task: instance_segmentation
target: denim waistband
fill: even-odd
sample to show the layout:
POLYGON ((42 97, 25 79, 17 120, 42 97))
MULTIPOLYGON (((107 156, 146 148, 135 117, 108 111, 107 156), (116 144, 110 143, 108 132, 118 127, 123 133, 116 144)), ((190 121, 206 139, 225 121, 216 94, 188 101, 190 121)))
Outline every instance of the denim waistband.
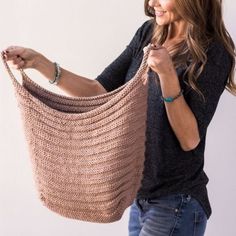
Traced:
POLYGON ((135 199, 139 202, 149 202, 149 200, 157 199, 162 200, 162 199, 167 200, 180 200, 187 201, 187 202, 191 200, 191 195, 189 194, 182 193, 178 193, 176 194, 171 194, 163 196, 162 196, 155 198, 141 198, 135 199))

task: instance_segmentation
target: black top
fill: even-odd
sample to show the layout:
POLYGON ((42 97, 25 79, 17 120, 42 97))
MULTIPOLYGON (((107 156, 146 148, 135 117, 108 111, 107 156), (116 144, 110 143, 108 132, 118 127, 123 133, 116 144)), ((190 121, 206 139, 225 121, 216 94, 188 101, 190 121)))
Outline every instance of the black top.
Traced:
MULTIPOLYGON (((183 95, 185 99, 195 116, 197 121, 201 140, 199 144, 195 149, 188 151, 184 151, 181 146, 170 125, 167 115, 164 102, 161 98, 162 93, 161 88, 156 82, 154 78, 157 74, 149 69, 148 106, 147 117, 146 144, 144 174, 141 187, 138 192, 137 198, 153 198, 170 194, 179 193, 184 193, 189 194, 196 198, 205 210, 208 220, 212 212, 209 200, 206 186, 209 180, 203 169, 204 165, 204 153, 207 128, 214 114, 221 95, 224 90, 226 83, 232 64, 231 58, 221 43, 214 41, 208 48, 207 52, 208 60, 201 75, 198 79, 198 87, 203 93, 207 102, 204 105, 201 97, 183 81, 183 77, 184 67, 178 67, 176 70, 180 81, 180 85, 184 91, 183 95)), ((139 27, 131 41, 120 55, 96 78, 107 91, 111 91, 117 88, 133 78, 141 63, 143 55, 143 47, 147 45, 151 39, 154 24, 154 20, 152 19, 146 21, 139 27)))

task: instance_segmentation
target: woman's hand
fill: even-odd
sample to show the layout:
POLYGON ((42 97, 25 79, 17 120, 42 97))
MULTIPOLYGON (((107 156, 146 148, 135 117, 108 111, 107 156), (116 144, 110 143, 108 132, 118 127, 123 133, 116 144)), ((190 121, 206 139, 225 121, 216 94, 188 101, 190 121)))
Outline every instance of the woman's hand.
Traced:
POLYGON ((8 47, 4 50, 2 52, 3 55, 5 60, 8 62, 9 66, 13 68, 14 69, 22 69, 31 68, 35 69, 37 64, 37 60, 40 55, 39 53, 32 49, 18 46, 11 46, 9 47, 8 47))
POLYGON ((161 77, 163 76, 175 74, 176 73, 171 57, 168 52, 168 50, 164 47, 160 45, 156 46, 152 44, 151 43, 151 48, 152 48, 149 53, 147 61, 148 66, 161 77))

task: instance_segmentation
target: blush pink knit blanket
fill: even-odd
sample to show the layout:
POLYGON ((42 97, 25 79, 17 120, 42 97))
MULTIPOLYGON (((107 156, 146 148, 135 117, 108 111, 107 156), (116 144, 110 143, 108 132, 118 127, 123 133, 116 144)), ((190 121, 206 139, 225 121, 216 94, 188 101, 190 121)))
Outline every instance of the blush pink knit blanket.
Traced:
POLYGON ((144 48, 144 56, 141 64, 135 76, 125 84, 112 92, 96 96, 75 98, 57 94, 47 90, 40 86, 28 77, 23 70, 20 70, 22 77, 22 84, 17 81, 4 58, 4 64, 10 76, 14 89, 20 111, 32 166, 37 191, 42 202, 49 209, 65 217, 86 221, 105 223, 117 221, 121 218, 126 208, 131 205, 141 184, 144 163, 147 98, 148 84, 146 80, 147 64, 146 62, 150 47, 144 48))

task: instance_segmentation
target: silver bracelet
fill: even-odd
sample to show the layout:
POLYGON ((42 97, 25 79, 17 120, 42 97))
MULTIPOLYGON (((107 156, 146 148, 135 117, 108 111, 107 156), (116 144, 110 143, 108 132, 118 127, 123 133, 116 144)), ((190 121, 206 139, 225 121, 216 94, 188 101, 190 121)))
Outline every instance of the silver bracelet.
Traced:
POLYGON ((53 84, 57 85, 59 80, 61 76, 61 70, 59 64, 56 62, 54 62, 55 68, 55 75, 53 80, 49 80, 50 85, 51 84, 53 84))

